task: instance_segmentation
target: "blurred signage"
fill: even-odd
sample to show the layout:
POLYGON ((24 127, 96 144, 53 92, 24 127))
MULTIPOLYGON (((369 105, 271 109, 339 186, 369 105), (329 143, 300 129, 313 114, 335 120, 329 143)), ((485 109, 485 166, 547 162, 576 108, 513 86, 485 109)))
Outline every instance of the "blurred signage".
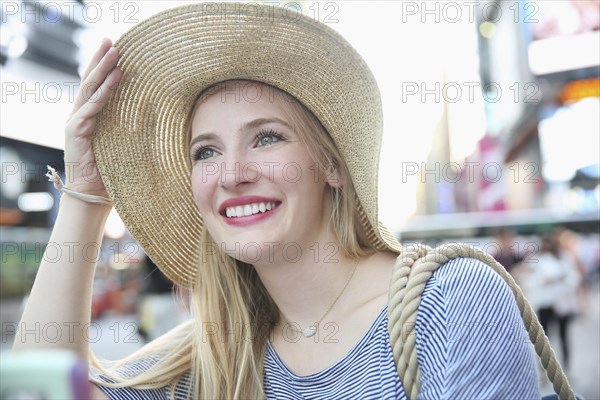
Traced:
POLYGON ((569 35, 573 35, 600 30, 600 2, 596 0, 555 0, 551 1, 534 1, 528 8, 531 12, 529 20, 535 22, 532 26, 533 35, 535 40, 547 39, 559 36, 569 35))
POLYGON ((531 28, 534 39, 529 45, 528 54, 530 70, 537 75, 541 75, 593 67, 600 65, 600 1, 593 1, 556 0, 531 2, 535 11, 532 20, 531 28))
POLYGON ((598 133, 600 129, 600 98, 586 98, 575 102, 569 103, 556 109, 553 113, 539 122, 538 129, 542 159, 542 172, 544 179, 548 182, 567 182, 573 179, 579 169, 597 164, 600 159, 600 137, 598 133), (576 152, 571 151, 575 148, 576 152))
POLYGON ((483 166, 481 179, 479 182, 479 190, 477 198, 479 211, 501 211, 506 209, 506 188, 502 178, 502 163, 503 157, 501 145, 497 138, 487 135, 478 142, 479 148, 479 161, 483 166))
POLYGON ((51 226, 58 207, 59 192, 53 188, 46 177, 46 165, 52 165, 58 168, 62 167, 64 164, 62 151, 19 141, 0 136, 0 158, 1 174, 0 181, 1 185, 0 196, 0 225, 25 226, 39 226, 44 227, 51 226))
POLYGON ((529 66, 532 73, 536 75, 542 75, 593 67, 600 65, 600 32, 596 31, 583 34, 557 37, 534 41, 530 43, 528 50, 529 66))
POLYGON ((600 97, 600 77, 590 79, 580 80, 570 82, 564 86, 561 92, 560 97, 562 103, 572 102, 580 100, 584 98, 593 97, 600 97))

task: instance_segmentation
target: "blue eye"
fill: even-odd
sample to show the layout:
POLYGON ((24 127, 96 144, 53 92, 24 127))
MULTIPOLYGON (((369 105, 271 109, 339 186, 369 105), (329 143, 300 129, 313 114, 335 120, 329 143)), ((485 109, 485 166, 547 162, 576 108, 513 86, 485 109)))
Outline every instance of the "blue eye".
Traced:
POLYGON ((215 151, 215 150, 209 147, 202 146, 198 148, 193 152, 192 159, 194 161, 205 160, 214 157, 219 153, 215 151))
POLYGON ((261 131, 257 136, 257 146, 262 147, 271 145, 283 139, 281 135, 277 133, 272 130, 269 130, 265 131, 261 131))

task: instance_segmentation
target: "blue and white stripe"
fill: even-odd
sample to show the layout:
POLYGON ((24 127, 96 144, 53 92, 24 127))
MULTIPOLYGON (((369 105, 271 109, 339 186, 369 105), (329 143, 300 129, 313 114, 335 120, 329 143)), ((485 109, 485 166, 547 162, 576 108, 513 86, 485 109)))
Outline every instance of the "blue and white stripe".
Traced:
POLYGON ((318 373, 305 376, 298 376, 290 371, 269 344, 267 348, 265 360, 265 390, 267 398, 282 400, 319 399, 397 399, 405 397, 395 366, 387 332, 387 306, 379 315, 369 330, 347 355, 332 366, 318 373))
POLYGON ((438 269, 427 283, 418 312, 417 321, 417 356, 421 369, 421 399, 540 399, 536 369, 536 356, 526 331, 512 292, 503 279, 488 266, 480 261, 471 259, 453 259, 438 269))
MULTIPOLYGON (((490 267, 479 261, 465 258, 451 260, 433 273, 424 290, 416 321, 416 337, 417 355, 421 371, 421 388, 420 399, 540 399, 536 370, 536 360, 510 287, 490 267)), ((379 315, 368 331, 354 348, 342 359, 323 371, 307 376, 297 376, 288 369, 269 344, 265 356, 265 392, 268 399, 407 399, 404 390, 397 374, 389 339, 386 307, 379 315)), ((101 387, 110 399, 169 399, 168 388, 154 390, 112 389, 101 387)), ((190 384, 189 373, 176 388, 177 399, 184 399, 190 384)), ((127 373, 137 374, 153 363, 141 362, 128 367, 127 373)))

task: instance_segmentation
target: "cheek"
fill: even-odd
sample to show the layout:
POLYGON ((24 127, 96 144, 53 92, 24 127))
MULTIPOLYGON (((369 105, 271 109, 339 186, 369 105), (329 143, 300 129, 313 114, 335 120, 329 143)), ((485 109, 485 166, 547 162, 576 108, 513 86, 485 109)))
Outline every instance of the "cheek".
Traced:
POLYGON ((207 171, 199 166, 195 166, 192 170, 191 177, 192 194, 196 205, 201 213, 204 214, 211 208, 211 202, 210 200, 213 194, 217 184, 217 179, 215 174, 214 178, 211 174, 207 174, 207 171))
POLYGON ((312 159, 305 153, 296 149, 291 148, 277 154, 274 158, 270 160, 271 164, 276 166, 273 176, 275 181, 283 185, 294 187, 303 186, 318 179, 319 171, 312 159))

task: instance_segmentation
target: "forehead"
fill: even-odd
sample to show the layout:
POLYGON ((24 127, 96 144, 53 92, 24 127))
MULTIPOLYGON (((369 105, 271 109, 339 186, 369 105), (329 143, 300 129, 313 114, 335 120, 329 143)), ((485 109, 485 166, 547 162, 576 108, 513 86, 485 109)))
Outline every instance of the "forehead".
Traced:
POLYGON ((192 128, 202 125, 211 124, 217 122, 229 121, 252 118, 266 118, 275 117, 285 120, 289 120, 288 116, 296 101, 290 96, 271 86, 254 82, 234 82, 229 84, 218 85, 205 91, 199 98, 195 106, 192 118, 192 128))

